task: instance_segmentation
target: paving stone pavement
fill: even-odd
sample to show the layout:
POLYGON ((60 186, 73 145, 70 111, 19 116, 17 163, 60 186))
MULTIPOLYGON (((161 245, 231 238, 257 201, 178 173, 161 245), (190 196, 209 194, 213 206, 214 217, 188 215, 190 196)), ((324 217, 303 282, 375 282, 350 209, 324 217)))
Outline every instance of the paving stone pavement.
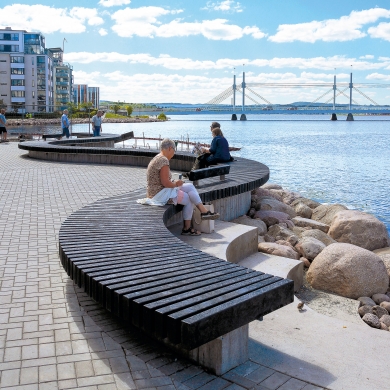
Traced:
POLYGON ((221 377, 217 377, 173 353, 163 346, 145 336, 136 329, 126 327, 104 310, 76 286, 62 269, 58 255, 58 234, 61 224, 71 213, 96 200, 134 190, 145 184, 145 169, 132 167, 45 162, 28 158, 25 151, 18 150, 17 143, 0 144, 0 388, 31 390, 74 389, 97 390, 134 389, 185 390, 189 389, 214 390, 224 389, 231 390, 247 389, 314 390, 320 388, 270 369, 250 360, 221 377))

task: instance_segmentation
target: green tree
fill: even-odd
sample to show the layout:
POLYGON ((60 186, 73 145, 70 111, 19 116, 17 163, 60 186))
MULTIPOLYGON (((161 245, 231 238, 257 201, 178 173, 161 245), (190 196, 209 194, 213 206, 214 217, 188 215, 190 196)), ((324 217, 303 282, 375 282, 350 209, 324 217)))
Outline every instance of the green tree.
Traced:
POLYGON ((157 119, 161 120, 166 121, 167 119, 166 115, 164 113, 160 113, 157 118, 157 119))
POLYGON ((117 114, 117 113, 121 107, 120 106, 119 104, 116 104, 112 106, 112 110, 113 109, 115 114, 117 114))
POLYGON ((127 112, 128 116, 132 116, 131 115, 133 111, 133 107, 129 105, 128 105, 125 107, 127 112))
POLYGON ((72 114, 73 114, 77 112, 78 110, 78 106, 72 102, 67 102, 69 103, 66 103, 67 108, 69 112, 69 115, 71 118, 72 114))

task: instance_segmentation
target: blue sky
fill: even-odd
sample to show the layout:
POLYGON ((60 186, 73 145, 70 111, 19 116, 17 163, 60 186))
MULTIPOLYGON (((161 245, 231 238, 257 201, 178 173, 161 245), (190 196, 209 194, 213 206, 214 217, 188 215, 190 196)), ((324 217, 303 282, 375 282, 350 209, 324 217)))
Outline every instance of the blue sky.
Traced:
MULTIPOLYGON (((76 82, 101 87, 101 99, 135 102, 162 102, 205 103, 230 86, 235 71, 239 83, 244 68, 247 82, 268 83, 332 83, 335 73, 339 82, 348 82, 351 69, 355 83, 390 83, 390 1, 356 0, 352 1, 272 0, 223 1, 210 0, 145 0, 49 1, 21 1, 11 2, 2 0, 0 7, 0 26, 41 32, 45 35, 47 47, 60 47, 65 37, 65 61, 73 65, 76 82)), ((253 88, 256 92, 273 103, 285 103, 302 100, 312 101, 330 89, 325 86, 299 89, 253 88)), ((380 104, 390 104, 390 89, 374 88, 361 90, 380 104)), ((362 96, 355 93, 357 103, 369 103, 362 96)), ((347 102, 346 98, 341 96, 339 102, 347 102)))

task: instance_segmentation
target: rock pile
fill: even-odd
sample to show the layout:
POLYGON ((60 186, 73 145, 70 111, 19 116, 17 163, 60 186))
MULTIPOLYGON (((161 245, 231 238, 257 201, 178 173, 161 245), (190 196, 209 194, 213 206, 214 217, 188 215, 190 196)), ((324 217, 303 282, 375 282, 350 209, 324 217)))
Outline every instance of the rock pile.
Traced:
MULTIPOLYGON (((39 118, 30 118, 28 119, 7 119, 7 124, 10 126, 31 126, 54 125, 60 125, 60 118, 41 119, 39 118)), ((128 118, 105 118, 103 123, 130 123, 153 122, 162 122, 164 121, 156 118, 144 118, 130 117, 128 118)), ((87 118, 73 118, 71 120, 72 124, 79 124, 88 123, 90 120, 87 118)))
POLYGON ((390 269, 390 239, 385 225, 372 215, 356 210, 350 210, 342 204, 322 204, 302 196, 298 193, 289 191, 276 184, 267 184, 252 192, 251 206, 246 216, 241 217, 242 221, 236 222, 258 227, 259 238, 258 251, 303 261, 307 271, 307 280, 313 288, 331 292, 348 298, 357 299, 361 302, 359 313, 365 322, 375 328, 389 330, 390 322, 390 291, 389 287, 390 269))

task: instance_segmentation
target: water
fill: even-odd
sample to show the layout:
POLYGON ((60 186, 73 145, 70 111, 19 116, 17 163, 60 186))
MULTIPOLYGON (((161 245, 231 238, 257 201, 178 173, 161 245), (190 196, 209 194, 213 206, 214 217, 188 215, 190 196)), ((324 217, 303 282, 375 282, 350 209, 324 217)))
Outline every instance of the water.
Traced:
MULTIPOLYGON (((287 189, 300 192, 303 196, 314 199, 322 203, 341 203, 352 209, 356 209, 373 214, 385 223, 390 232, 390 201, 388 197, 388 187, 390 167, 390 117, 371 117, 363 116, 355 117, 355 122, 345 122, 345 116, 339 116, 339 121, 329 121, 329 116, 273 115, 248 115, 248 122, 230 121, 230 116, 222 115, 211 116, 188 115, 184 116, 172 116, 170 121, 162 123, 114 124, 103 123, 103 132, 120 134, 131 130, 138 136, 156 137, 160 136, 175 139, 188 135, 191 141, 211 143, 210 122, 214 120, 220 122, 223 131, 231 146, 242 147, 234 155, 259 161, 269 166, 271 174, 270 181, 280 184, 287 189)), ((88 125, 73 125, 73 131, 87 131, 88 125)), ((155 147, 157 142, 151 141, 151 147, 155 147)), ((129 147, 134 141, 126 141, 129 147)))

